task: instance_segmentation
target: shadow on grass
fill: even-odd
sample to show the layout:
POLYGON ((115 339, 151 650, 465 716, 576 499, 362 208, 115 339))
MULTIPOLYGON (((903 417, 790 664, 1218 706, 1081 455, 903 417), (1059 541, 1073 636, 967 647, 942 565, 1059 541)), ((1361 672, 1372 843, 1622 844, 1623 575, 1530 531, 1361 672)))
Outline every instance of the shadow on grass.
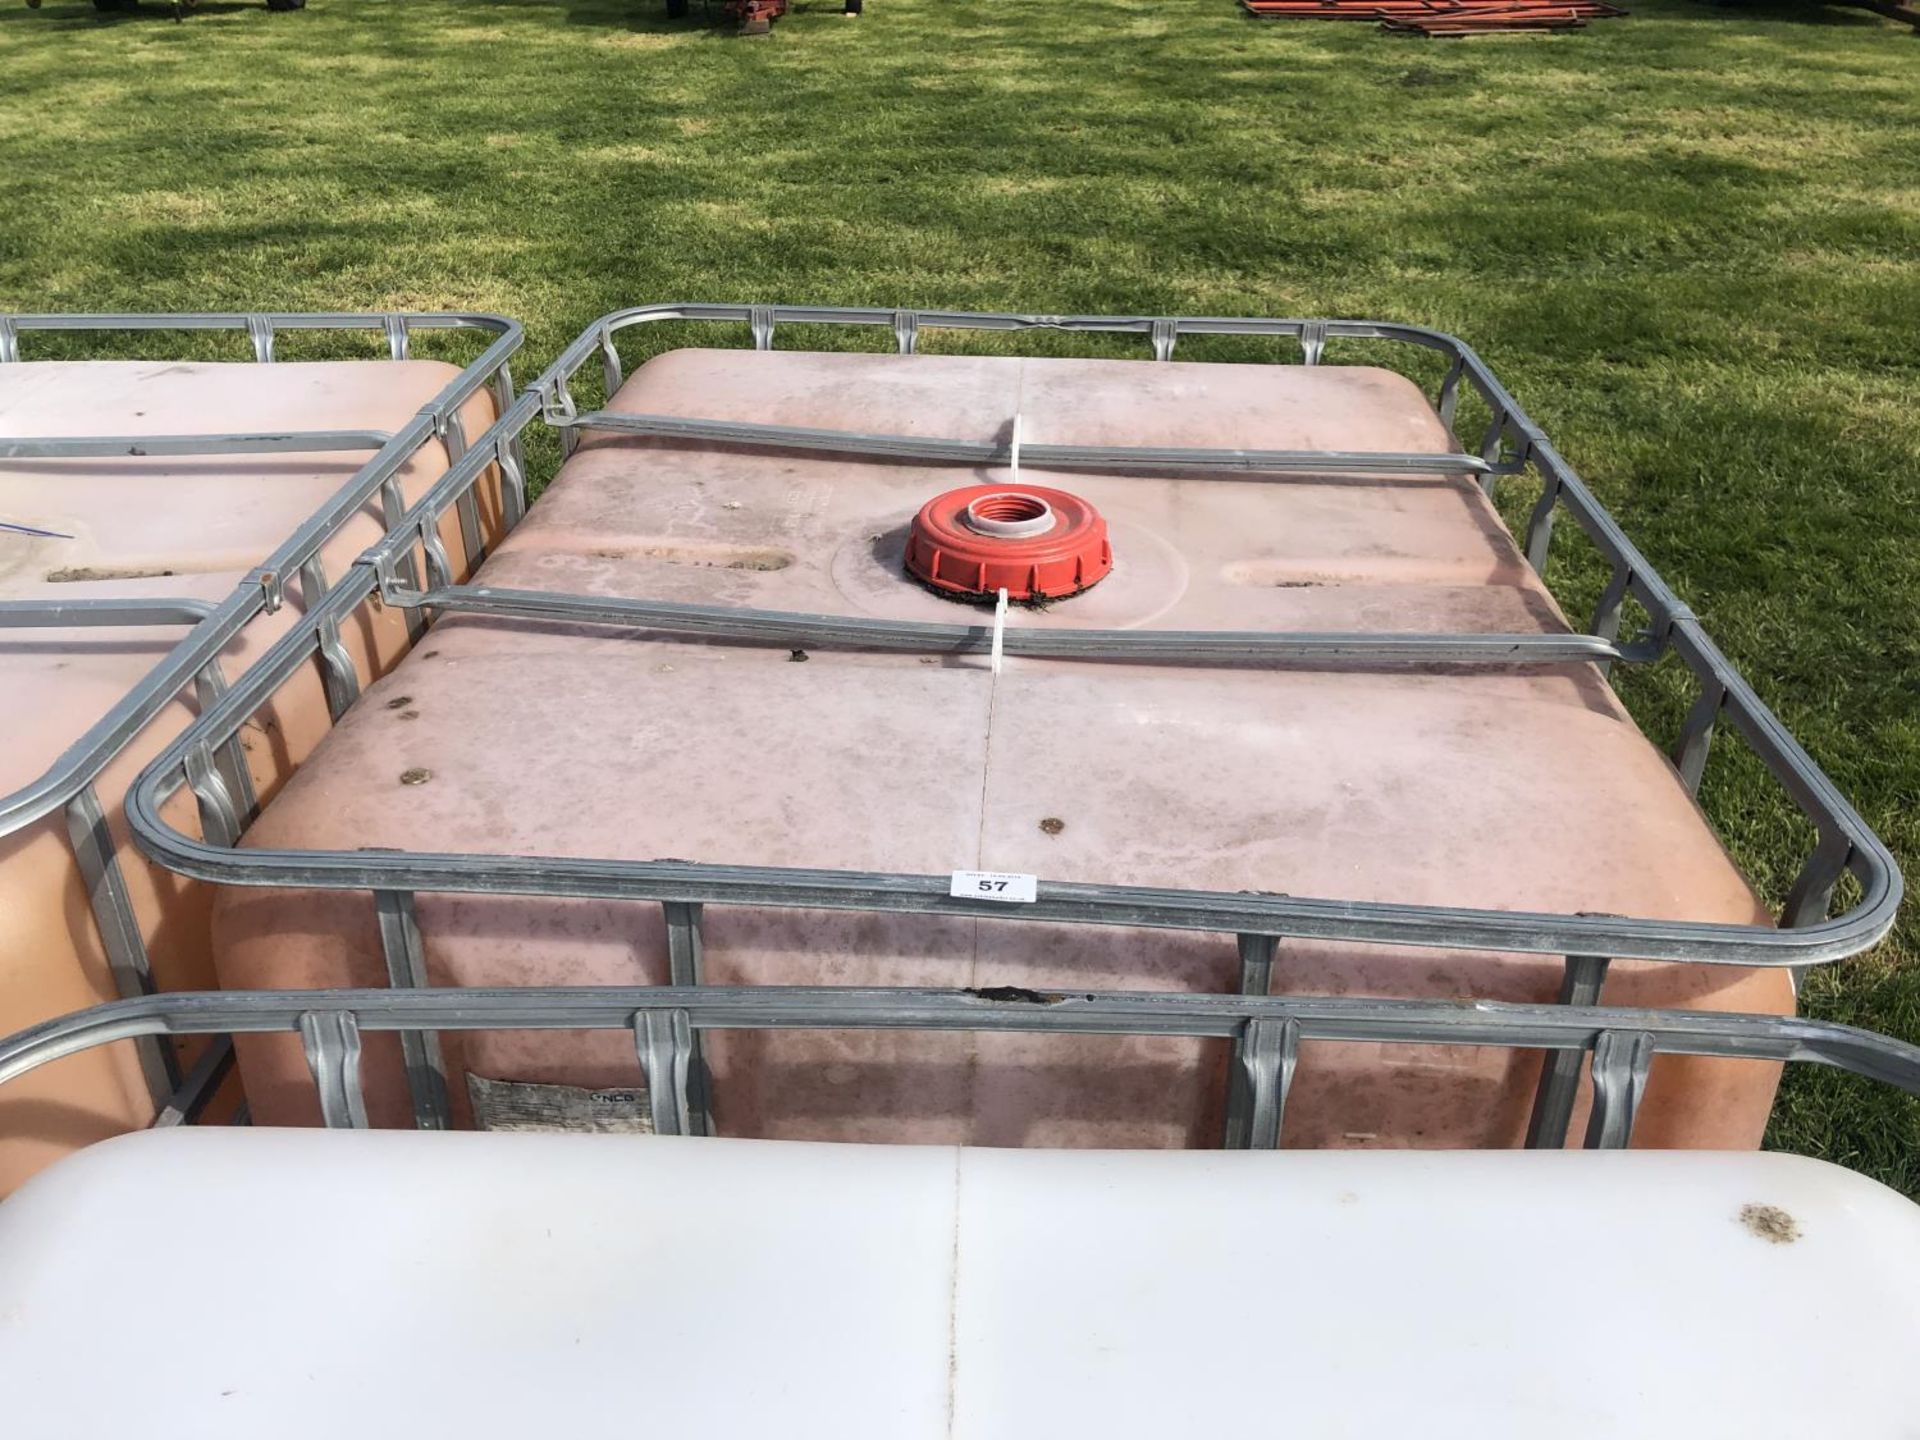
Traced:
POLYGON ((181 19, 253 11, 268 13, 264 3, 245 3, 241 0, 202 0, 196 5, 183 7, 178 14, 168 0, 156 0, 103 10, 88 4, 50 4, 35 8, 15 0, 5 0, 0 6, 0 23, 24 20, 52 24, 59 28, 94 27, 181 19))
MULTIPOLYGON (((567 25, 647 34, 684 35, 707 32, 722 38, 738 38, 735 21, 725 13, 726 0, 687 0, 687 14, 681 18, 667 15, 666 0, 534 0, 534 7, 561 11, 567 25)), ((842 0, 814 0, 810 3, 790 3, 788 13, 774 24, 773 35, 800 22, 801 29, 823 20, 848 21, 842 0)), ((514 0, 478 0, 469 8, 531 8, 514 0)))
POLYGON ((1875 28, 1886 24, 1888 18, 1861 7, 1836 3, 1822 3, 1818 0, 1697 0, 1691 4, 1662 12, 1662 18, 1737 22, 1755 20, 1796 23, 1826 27, 1875 28))

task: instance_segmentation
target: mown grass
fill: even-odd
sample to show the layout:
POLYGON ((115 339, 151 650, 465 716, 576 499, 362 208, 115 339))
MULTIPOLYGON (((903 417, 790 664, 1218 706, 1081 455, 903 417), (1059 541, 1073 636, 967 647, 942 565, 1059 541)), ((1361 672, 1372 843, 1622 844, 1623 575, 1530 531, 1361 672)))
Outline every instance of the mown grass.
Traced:
MULTIPOLYGON (((533 356, 546 358, 598 313, 644 299, 746 299, 1061 311, 1376 315, 1456 330, 1482 350, 1910 869, 1920 849, 1920 180, 1920 40, 1865 14, 1784 2, 1726 8, 1664 0, 1578 35, 1428 42, 1348 26, 1251 23, 1227 0, 876 0, 858 22, 819 2, 756 43, 662 18, 653 0, 316 0, 300 15, 214 4, 179 26, 161 12, 102 20, 87 6, 0 9, 0 306, 19 309, 486 308, 526 319, 533 356)), ((1773 1143, 1849 1162, 1920 1194, 1920 1109, 1843 1077, 1798 1072, 1783 1091, 1773 1143)), ((1806 1008, 1920 1040, 1920 938, 1911 911, 1891 944, 1812 980, 1806 1008)), ((1705 794, 1741 860, 1762 877, 1790 876, 1800 840, 1754 767, 1730 755, 1705 794)), ((1670 722, 1678 694, 1657 674, 1634 687, 1655 726, 1670 722)))

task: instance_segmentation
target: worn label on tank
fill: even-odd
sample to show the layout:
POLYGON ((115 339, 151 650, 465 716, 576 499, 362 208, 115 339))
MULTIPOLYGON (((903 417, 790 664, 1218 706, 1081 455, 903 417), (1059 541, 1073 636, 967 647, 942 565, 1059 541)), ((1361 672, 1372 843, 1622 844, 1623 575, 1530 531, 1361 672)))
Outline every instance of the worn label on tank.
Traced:
POLYGON ((467 1088, 477 1129, 494 1131, 653 1134, 648 1090, 644 1087, 596 1090, 562 1085, 489 1079, 468 1072, 467 1088))
POLYGON ((1033 875, 1001 872, 954 871, 951 877, 949 894, 954 897, 990 900, 1003 903, 1034 903, 1037 898, 1037 877, 1033 875))

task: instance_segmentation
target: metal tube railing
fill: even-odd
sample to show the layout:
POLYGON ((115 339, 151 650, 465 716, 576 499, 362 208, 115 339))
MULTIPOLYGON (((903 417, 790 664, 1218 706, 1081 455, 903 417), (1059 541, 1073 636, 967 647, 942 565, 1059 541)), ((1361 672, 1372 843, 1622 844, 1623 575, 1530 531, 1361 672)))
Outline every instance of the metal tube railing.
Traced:
MULTIPOLYGON (((1377 999, 987 990, 672 986, 654 987, 187 992, 114 1002, 43 1023, 0 1041, 0 1085, 45 1064, 95 1046, 144 1037, 294 1033, 301 1035, 328 1126, 359 1128, 368 1124, 360 1070, 361 1035, 368 1033, 426 1034, 499 1030, 630 1030, 648 1088, 655 1129, 664 1134, 708 1133, 693 1061, 698 1035, 723 1030, 868 1030, 1179 1036, 1234 1042, 1244 1114, 1229 1121, 1225 1143, 1240 1149, 1279 1146, 1286 1101, 1304 1042, 1413 1044, 1526 1049, 1584 1057, 1593 1082, 1588 1148, 1621 1148, 1628 1143, 1652 1060, 1662 1053, 1834 1066, 1920 1096, 1920 1047, 1855 1027, 1783 1017, 1566 1005, 1525 1005, 1377 999)), ((1531 1127, 1528 1145, 1553 1144, 1531 1127)))
MULTIPOLYGON (((0 439, 0 460, 372 451, 366 463, 219 603, 171 596, 68 601, 0 600, 0 629, 182 625, 191 627, 146 674, 32 781, 0 799, 0 838, 64 808, 66 827, 117 986, 123 995, 140 995, 152 987, 150 962, 93 782, 139 731, 193 686, 205 715, 229 692, 219 657, 253 618, 282 604, 286 578, 305 569, 315 581, 318 551, 391 480, 425 443, 446 438, 460 408, 484 387, 493 386, 502 411, 514 399, 508 361, 522 343, 520 326, 501 317, 473 314, 0 315, 0 363, 19 363, 23 332, 243 330, 250 339, 256 364, 272 361, 275 333, 286 330, 379 329, 394 360, 407 359, 416 330, 477 330, 492 337, 485 349, 399 430, 327 430, 158 435, 9 437, 0 439)), ((230 734, 188 763, 209 834, 235 839, 253 805, 252 783, 235 737, 230 734)), ((166 1047, 146 1045, 140 1060, 157 1103, 179 1084, 176 1060, 166 1047)), ((320 607, 323 583, 308 589, 308 609, 320 607)))
MULTIPOLYGON (((153 763, 130 795, 129 816, 142 845, 167 867, 218 883, 368 890, 570 895, 683 905, 720 904, 964 914, 1016 922, 1051 921, 1610 958, 1634 958, 1754 966, 1801 966, 1845 957, 1878 941, 1892 925, 1902 886, 1891 854, 1704 635, 1694 619, 1469 346, 1441 333, 1381 322, 1144 317, 1065 317, 725 305, 656 305, 610 314, 578 337, 473 449, 398 519, 319 609, 153 763), (1297 338, 1307 363, 1319 363, 1328 345, 1352 339, 1397 341, 1439 352, 1450 361, 1437 404, 1452 414, 1462 386, 1476 393, 1493 415, 1482 450, 1485 471, 1538 470, 1554 507, 1567 509, 1612 565, 1609 603, 1597 626, 1617 631, 1619 605, 1631 596, 1648 611, 1653 627, 1643 643, 1619 646, 1610 636, 1398 636, 1128 632, 1125 639, 1018 627, 1006 633, 1009 653, 1083 655, 1078 646, 1110 646, 1102 655, 1190 661, 1514 664, 1643 661, 1671 651, 1720 696, 1717 706, 1818 829, 1821 838, 1783 918, 1786 928, 1590 915, 1546 914, 1040 881, 1035 904, 991 909, 947 894, 948 876, 549 857, 229 849, 177 831, 161 818, 160 804, 185 783, 189 757, 229 736, 281 681, 319 653, 319 634, 372 594, 415 609, 521 615, 771 643, 834 643, 885 648, 976 648, 985 627, 936 626, 452 585, 437 523, 488 465, 507 462, 521 433, 537 414, 577 435, 581 420, 567 382, 596 357, 609 387, 621 381, 613 334, 635 325, 669 320, 745 322, 764 349, 781 322, 891 327, 899 350, 914 353, 925 330, 939 326, 992 331, 1056 330, 1143 334, 1165 360, 1181 335, 1265 335, 1297 338), (1826 915, 1832 884, 1843 871, 1857 877, 1861 895, 1842 915, 1826 915), (418 550, 427 561, 427 588, 415 589, 399 572, 418 550)), ((1526 548, 1541 565, 1551 533, 1536 522, 1526 548)))

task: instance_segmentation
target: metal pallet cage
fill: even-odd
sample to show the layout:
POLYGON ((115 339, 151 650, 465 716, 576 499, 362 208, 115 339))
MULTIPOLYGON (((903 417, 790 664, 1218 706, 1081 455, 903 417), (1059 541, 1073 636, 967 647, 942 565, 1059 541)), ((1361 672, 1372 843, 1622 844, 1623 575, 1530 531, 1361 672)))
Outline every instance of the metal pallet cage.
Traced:
MULTIPOLYGON (((1856 1027, 1784 1017, 1559 1005, 1145 993, 1051 994, 975 990, 675 986, 477 989, 178 992, 107 1003, 0 1039, 0 1084, 55 1060, 97 1046, 141 1037, 298 1033, 328 1127, 365 1128, 367 1122, 360 1070, 362 1033, 397 1032, 404 1037, 489 1030, 630 1031, 655 1134, 702 1134, 696 1047, 701 1033, 724 1030, 907 1030, 1211 1037, 1234 1042, 1238 1125, 1225 1136, 1226 1148, 1280 1148, 1287 1095, 1306 1042, 1436 1044, 1540 1049, 1578 1065, 1587 1056, 1595 1086, 1585 1147, 1616 1150, 1627 1145, 1655 1053, 1700 1055, 1826 1065, 1920 1095, 1920 1047, 1856 1027)), ((162 1128, 195 1120, 208 1090, 189 1085, 154 1123, 162 1128)), ((209 1076, 225 1070, 232 1050, 222 1045, 202 1063, 209 1076)))
MULTIPOLYGON (((456 461, 469 453, 459 410, 471 397, 488 388, 500 413, 511 411, 516 398, 509 362, 524 338, 517 322, 486 314, 426 313, 0 314, 0 364, 21 362, 23 337, 36 331, 93 336, 130 332, 239 332, 247 338, 254 364, 273 362, 276 339, 290 332, 378 332, 393 361, 409 359, 416 335, 440 332, 478 332, 486 348, 399 430, 293 430, 276 433, 0 437, 0 461, 129 456, 228 456, 331 452, 367 456, 348 480, 217 603, 176 596, 72 601, 0 600, 0 628, 187 627, 178 642, 38 777, 0 800, 0 839, 60 811, 91 902, 92 917, 121 995, 135 998, 153 989, 149 959, 95 784, 104 769, 152 719, 191 688, 205 714, 230 690, 220 656, 254 617, 279 610, 296 575, 310 609, 330 586, 320 552, 351 518, 377 499, 390 523, 404 518, 405 502, 395 475, 422 446, 438 440, 456 461)), ((247 814, 255 805, 250 776, 234 735, 210 748, 202 785, 223 797, 218 814, 247 814)), ((142 1069, 156 1104, 168 1102, 183 1082, 170 1047, 142 1045, 142 1069)), ((326 676, 328 706, 336 716, 354 699, 357 679, 335 635, 326 676)), ((457 504, 470 557, 478 552, 480 531, 470 483, 457 504)))
MULTIPOLYGON (((437 525, 493 464, 515 489, 510 515, 525 511, 521 437, 536 423, 557 432, 565 454, 587 433, 656 436, 734 447, 971 464, 1007 464, 1011 446, 1000 438, 924 438, 581 409, 572 388, 596 361, 609 398, 624 378, 616 336, 653 323, 687 321, 746 327, 756 349, 771 349, 780 324, 878 328, 906 355, 932 330, 1140 337, 1163 362, 1186 337, 1264 337, 1297 343, 1304 365, 1364 341, 1438 356, 1445 366, 1433 404, 1451 431, 1469 400, 1488 416, 1477 445, 1449 455, 1029 444, 1019 458, 1045 469, 1182 470, 1268 477, 1442 473, 1476 475, 1489 490, 1524 476, 1539 488, 1521 539, 1533 570, 1544 572, 1562 512, 1600 554, 1608 580, 1584 632, 1566 635, 1004 629, 1004 653, 1128 663, 1443 665, 1481 673, 1530 664, 1644 665, 1674 655, 1698 688, 1672 757, 1687 788, 1697 790, 1718 730, 1737 732, 1818 835, 1772 926, 1465 908, 1039 880, 1034 903, 992 909, 989 918, 1237 935, 1243 998, 1162 997, 1168 1014, 1217 1013, 1205 1033, 1232 1037, 1241 1063, 1291 1065, 1284 1023, 1309 1012, 1263 1010, 1280 937, 1565 956, 1562 1020, 1529 1014, 1553 1055, 1542 1076, 1528 1143, 1563 1144, 1579 1082, 1580 1051, 1611 1025, 1590 1018, 1611 959, 1641 959, 1738 966, 1804 967, 1861 952, 1889 931, 1902 885, 1889 851, 1714 645, 1702 626, 1477 354, 1457 338, 1412 326, 1373 321, 1028 315, 786 306, 657 304, 616 312, 591 325, 333 588, 321 603, 154 760, 129 797, 129 820, 144 850, 169 869, 218 884, 371 891, 391 983, 400 990, 427 983, 413 896, 419 891, 603 898, 663 906, 674 993, 624 999, 629 1011, 686 1029, 686 1041, 655 1037, 687 1066, 685 1129, 709 1131, 697 1037, 726 1001, 700 992, 702 906, 718 905, 981 916, 985 906, 950 894, 947 875, 508 855, 236 848, 247 814, 222 783, 215 759, 242 723, 303 665, 328 665, 329 634, 369 598, 421 616, 471 613, 778 646, 984 654, 996 641, 996 626, 913 622, 455 585, 437 525), (187 786, 206 817, 204 837, 184 833, 163 819, 161 805, 187 786), (1648 618, 1643 633, 1622 640, 1623 609, 1632 601, 1648 618), (1836 913, 1835 887, 1850 874, 1858 889, 1836 913)), ((446 1080, 430 1033, 381 1020, 402 1031, 417 1123, 430 1129, 447 1124, 446 1080)), ((1240 1144, 1255 1131, 1260 1084, 1236 1085, 1226 1125, 1240 1144)), ((385 1011, 447 1019, 508 1002, 468 995, 419 1012, 385 1011)), ((1032 1010, 1057 1019, 1109 1003, 1096 996, 1032 1010)), ((1642 1015, 1628 1028, 1658 1037, 1662 1021, 1642 1015)), ((1113 1000, 1138 1017, 1163 1001, 1113 1000)), ((1606 1073, 1621 1063, 1607 1042, 1606 1073)))

